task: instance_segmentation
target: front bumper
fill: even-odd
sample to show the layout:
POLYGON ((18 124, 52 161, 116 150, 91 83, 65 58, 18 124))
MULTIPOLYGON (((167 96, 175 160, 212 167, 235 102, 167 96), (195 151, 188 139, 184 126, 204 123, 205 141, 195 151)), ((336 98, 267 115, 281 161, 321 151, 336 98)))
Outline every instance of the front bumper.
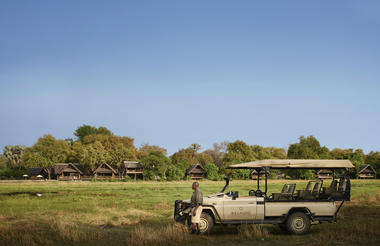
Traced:
POLYGON ((184 201, 181 200, 176 200, 174 204, 174 220, 177 222, 181 223, 186 224, 186 220, 189 224, 190 218, 190 213, 191 209, 189 205, 182 202, 184 201))

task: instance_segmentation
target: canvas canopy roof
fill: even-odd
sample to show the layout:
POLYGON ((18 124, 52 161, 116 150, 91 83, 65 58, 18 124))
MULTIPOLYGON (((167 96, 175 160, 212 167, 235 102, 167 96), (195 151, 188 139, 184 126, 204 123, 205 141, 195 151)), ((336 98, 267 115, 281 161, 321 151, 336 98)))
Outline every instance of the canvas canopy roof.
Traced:
POLYGON ((282 159, 280 160, 262 160, 244 163, 231 165, 230 164, 229 168, 234 169, 258 169, 266 167, 270 167, 272 169, 339 169, 354 168, 353 164, 348 160, 313 160, 307 159, 309 160, 295 159, 282 159))

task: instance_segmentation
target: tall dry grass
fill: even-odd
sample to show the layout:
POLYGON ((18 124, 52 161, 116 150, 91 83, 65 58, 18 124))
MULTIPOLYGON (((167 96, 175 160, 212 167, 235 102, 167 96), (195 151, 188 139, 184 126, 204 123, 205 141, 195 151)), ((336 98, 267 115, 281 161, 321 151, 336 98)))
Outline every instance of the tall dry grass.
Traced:
POLYGON ((261 240, 268 239, 270 236, 270 234, 268 230, 265 226, 261 225, 247 224, 243 224, 245 225, 241 225, 238 229, 238 233, 237 237, 240 239, 245 240, 261 240))
POLYGON ((0 223, 0 245, 10 245, 33 246, 40 245, 43 241, 43 236, 42 238, 41 232, 36 231, 37 225, 34 223, 27 222, 22 224, 4 223, 0 223))
POLYGON ((343 242, 348 242, 352 245, 362 244, 365 242, 366 245, 374 245, 379 243, 380 235, 380 222, 368 223, 348 223, 343 221, 339 223, 346 223, 339 226, 335 226, 333 229, 327 230, 325 229, 316 234, 311 235, 311 245, 320 245, 321 241, 325 245, 332 245, 343 244, 343 242))
POLYGON ((163 227, 158 228, 154 228, 147 226, 139 226, 137 227, 127 234, 126 240, 126 244, 132 246, 156 246, 177 245, 187 243, 194 239, 190 233, 187 227, 177 223, 172 223, 174 224, 169 224, 163 227))
POLYGON ((88 242, 95 241, 99 240, 103 238, 103 231, 101 230, 86 230, 80 226, 80 224, 76 221, 70 221, 57 218, 58 219, 54 219, 49 223, 51 232, 54 233, 67 242, 71 242, 75 243, 80 242, 88 242))

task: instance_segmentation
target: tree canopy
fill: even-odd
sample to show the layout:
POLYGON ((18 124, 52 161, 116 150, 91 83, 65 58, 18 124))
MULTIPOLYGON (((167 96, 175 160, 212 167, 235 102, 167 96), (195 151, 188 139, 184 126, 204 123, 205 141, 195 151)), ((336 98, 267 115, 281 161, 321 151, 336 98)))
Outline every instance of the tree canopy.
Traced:
POLYGON ((84 124, 76 129, 74 133, 74 134, 78 139, 79 141, 83 141, 83 140, 86 136, 93 135, 113 135, 113 133, 105 127, 100 126, 98 128, 94 126, 86 125, 84 124))
MULTIPOLYGON (((232 175, 236 178, 244 179, 249 178, 249 170, 228 171, 224 168, 231 164, 267 159, 350 159, 355 166, 356 175, 361 165, 370 163, 377 171, 378 177, 380 177, 380 152, 372 151, 366 155, 361 149, 343 149, 335 148, 330 151, 327 147, 321 145, 319 141, 312 135, 306 137, 301 136, 296 143, 290 144, 287 151, 283 148, 261 146, 256 144, 250 145, 241 140, 230 142, 215 143, 210 149, 202 150, 202 146, 197 143, 192 143, 186 148, 182 148, 168 157, 166 148, 155 145, 143 144, 138 148, 135 147, 133 138, 125 136, 117 136, 105 127, 98 127, 87 125, 82 125, 75 130, 74 134, 78 139, 67 138, 63 140, 57 139, 53 136, 48 134, 39 138, 35 144, 29 147, 16 145, 4 147, 3 153, 0 157, 0 169, 17 169, 29 167, 49 167, 57 163, 71 162, 80 164, 87 170, 92 170, 102 163, 107 163, 116 168, 124 161, 139 161, 145 168, 144 174, 147 179, 176 180, 183 178, 186 170, 192 165, 198 163, 202 165, 207 173, 207 178, 213 180, 219 180, 226 175, 232 175)), ((286 174, 294 178, 312 178, 313 174, 311 171, 290 171, 286 174)), ((271 173, 271 177, 276 176, 271 173)))

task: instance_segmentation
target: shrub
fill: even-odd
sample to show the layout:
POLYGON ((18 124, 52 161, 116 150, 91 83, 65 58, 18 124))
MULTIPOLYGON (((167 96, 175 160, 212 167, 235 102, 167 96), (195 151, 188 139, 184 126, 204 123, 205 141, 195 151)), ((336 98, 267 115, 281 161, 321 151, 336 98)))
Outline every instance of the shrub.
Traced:
POLYGON ((26 172, 28 171, 24 168, 5 168, 7 169, 0 170, 0 177, 2 177, 6 179, 22 179, 24 174, 28 173, 26 172))
POLYGON ((204 166, 204 170, 205 169, 207 175, 207 179, 217 181, 222 179, 221 175, 219 173, 219 169, 217 165, 213 163, 209 163, 204 166))
POLYGON ((168 181, 177 180, 181 180, 183 178, 184 174, 185 171, 178 167, 173 165, 174 166, 169 167, 169 168, 167 172, 167 179, 168 181))

